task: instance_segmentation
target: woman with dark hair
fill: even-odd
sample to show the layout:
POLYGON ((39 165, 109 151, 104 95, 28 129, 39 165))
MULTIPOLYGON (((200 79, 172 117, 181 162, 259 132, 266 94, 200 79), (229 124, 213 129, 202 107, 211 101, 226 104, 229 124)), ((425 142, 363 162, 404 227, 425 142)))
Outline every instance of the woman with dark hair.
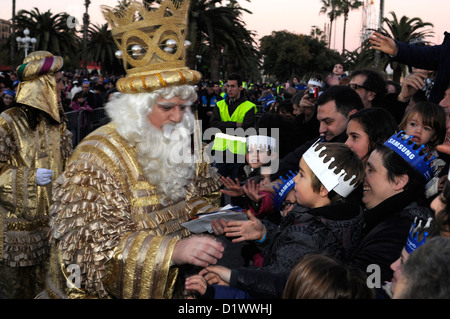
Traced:
POLYGON ((381 108, 374 107, 363 109, 353 114, 349 117, 349 121, 347 125, 347 133, 348 137, 345 143, 353 150, 364 163, 366 162, 369 156, 374 149, 377 143, 383 143, 397 131, 398 129, 395 119, 389 112, 381 108))
POLYGON ((398 133, 389 138, 384 144, 377 144, 374 150, 366 161, 366 175, 363 185, 363 194, 362 201, 365 206, 364 218, 365 222, 362 240, 350 259, 353 264, 366 272, 369 266, 375 265, 377 282, 382 283, 391 279, 393 274, 390 265, 398 258, 405 244, 411 225, 416 217, 425 220, 433 215, 431 210, 426 203, 424 193, 426 181, 430 178, 431 169, 430 163, 425 160, 426 154, 422 155, 410 138, 401 133, 398 133))

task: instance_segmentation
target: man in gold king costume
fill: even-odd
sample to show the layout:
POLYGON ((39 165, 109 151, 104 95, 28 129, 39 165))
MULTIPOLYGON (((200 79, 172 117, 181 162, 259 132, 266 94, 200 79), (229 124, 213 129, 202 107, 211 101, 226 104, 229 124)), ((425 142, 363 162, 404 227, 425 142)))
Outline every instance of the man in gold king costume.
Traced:
POLYGON ((224 248, 220 242, 209 236, 192 235, 181 224, 198 213, 215 210, 213 205, 220 197, 218 177, 207 163, 201 163, 202 145, 198 127, 190 107, 197 97, 193 85, 201 79, 201 74, 184 67, 184 39, 189 1, 163 1, 160 6, 148 7, 135 0, 123 12, 103 6, 103 13, 110 24, 119 50, 116 55, 123 58, 128 75, 117 82, 119 92, 105 107, 112 122, 91 133, 76 148, 66 169, 54 184, 54 203, 51 209, 51 235, 52 249, 50 270, 45 290, 40 298, 182 298, 182 289, 178 289, 179 265, 189 264, 202 267, 215 263, 222 257, 224 248))
POLYGON ((61 174, 72 151, 71 133, 66 129, 64 113, 61 106, 60 93, 62 84, 60 70, 64 64, 62 58, 45 51, 37 51, 28 55, 16 70, 20 81, 16 98, 17 106, 3 112, 0 117, 0 295, 5 299, 33 298, 43 289, 49 255, 48 235, 49 209, 51 204, 52 190, 51 181, 61 174))

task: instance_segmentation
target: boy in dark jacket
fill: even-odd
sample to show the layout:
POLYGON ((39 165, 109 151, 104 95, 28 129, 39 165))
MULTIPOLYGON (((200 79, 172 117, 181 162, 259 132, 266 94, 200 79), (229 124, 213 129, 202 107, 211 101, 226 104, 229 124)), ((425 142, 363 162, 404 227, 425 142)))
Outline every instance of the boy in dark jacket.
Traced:
MULTIPOLYGON (((205 292, 201 287, 206 287, 200 282, 205 279, 209 284, 222 283, 229 284, 230 288, 246 291, 251 298, 281 298, 284 286, 279 281, 284 280, 300 257, 312 253, 328 254, 339 259, 345 259, 358 243, 363 225, 362 211, 358 200, 348 200, 348 195, 362 182, 364 175, 364 166, 355 153, 342 143, 316 143, 301 157, 298 174, 294 179, 297 204, 281 221, 280 226, 261 220, 248 213, 249 221, 230 221, 223 223, 225 236, 234 237, 233 242, 254 240, 265 254, 262 267, 253 266, 230 269, 220 266, 210 266, 201 271, 199 275, 187 279, 186 290, 198 290, 201 294, 205 292)), ((231 297, 224 294, 218 295, 216 291, 215 298, 231 297)), ((221 286, 220 292, 224 292, 221 286)))

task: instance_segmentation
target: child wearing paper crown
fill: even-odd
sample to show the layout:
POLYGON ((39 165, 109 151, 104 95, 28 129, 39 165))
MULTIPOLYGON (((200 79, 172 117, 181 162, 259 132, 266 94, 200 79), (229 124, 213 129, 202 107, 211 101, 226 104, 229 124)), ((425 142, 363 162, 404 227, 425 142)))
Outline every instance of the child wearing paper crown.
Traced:
POLYGON ((255 215, 261 218, 273 214, 274 212, 272 193, 259 191, 259 185, 270 182, 271 166, 271 162, 277 158, 277 140, 273 137, 262 135, 251 135, 246 138, 246 151, 245 155, 246 161, 239 169, 238 177, 234 181, 228 177, 222 177, 220 180, 226 188, 220 191, 226 195, 231 196, 231 203, 236 206, 240 206, 241 208, 248 209, 255 215))
MULTIPOLYGON (((327 254, 340 260, 345 260, 350 251, 356 246, 359 241, 363 223, 361 207, 353 201, 346 201, 347 196, 362 182, 364 175, 364 166, 355 153, 343 143, 321 143, 315 142, 300 159, 299 172, 295 177, 295 195, 297 203, 287 215, 282 217, 281 223, 277 225, 257 218, 248 212, 249 221, 228 221, 224 230, 227 237, 234 237, 233 242, 255 241, 264 253, 264 261, 261 267, 250 266, 231 269, 220 266, 208 266, 199 274, 208 278, 210 283, 216 283, 219 278, 233 289, 238 288, 244 290, 253 298, 281 298, 288 275, 300 257, 313 253, 327 254)), ((199 276, 187 281, 186 288, 198 287, 199 276)), ((215 298, 230 297, 216 294, 215 298)), ((224 288, 220 286, 220 292, 224 292, 224 288)))
POLYGON ((401 253, 399 258, 394 262, 390 266, 393 271, 393 276, 391 282, 387 282, 383 285, 383 289, 391 299, 394 294, 398 279, 401 275, 402 270, 402 266, 406 261, 411 253, 419 247, 425 243, 428 238, 437 235, 435 229, 431 227, 432 221, 433 223, 433 218, 429 217, 427 221, 415 219, 414 223, 413 223, 405 245, 401 253))
POLYGON ((433 178, 427 183, 425 193, 427 198, 432 197, 438 193, 438 190, 442 190, 442 182, 446 177, 439 178, 440 171, 447 164, 441 157, 440 159, 438 153, 436 150, 436 146, 443 143, 446 133, 446 117, 444 109, 439 105, 429 102, 421 102, 416 104, 407 111, 399 125, 399 129, 404 131, 406 135, 412 136, 411 141, 415 142, 418 145, 424 145, 424 151, 427 152, 430 158, 434 156, 432 163, 434 174, 433 178))

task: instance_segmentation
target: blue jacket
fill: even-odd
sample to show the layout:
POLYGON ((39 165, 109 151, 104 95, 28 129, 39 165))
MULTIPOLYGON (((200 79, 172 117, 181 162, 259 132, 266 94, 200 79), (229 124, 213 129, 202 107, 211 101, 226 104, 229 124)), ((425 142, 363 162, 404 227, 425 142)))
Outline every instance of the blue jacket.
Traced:
POLYGON ((418 46, 397 41, 396 42, 398 48, 398 52, 396 56, 392 58, 392 60, 421 69, 438 71, 437 72, 436 80, 430 95, 429 101, 438 104, 443 99, 444 93, 450 83, 450 33, 445 32, 444 42, 440 45, 430 46, 418 46))

